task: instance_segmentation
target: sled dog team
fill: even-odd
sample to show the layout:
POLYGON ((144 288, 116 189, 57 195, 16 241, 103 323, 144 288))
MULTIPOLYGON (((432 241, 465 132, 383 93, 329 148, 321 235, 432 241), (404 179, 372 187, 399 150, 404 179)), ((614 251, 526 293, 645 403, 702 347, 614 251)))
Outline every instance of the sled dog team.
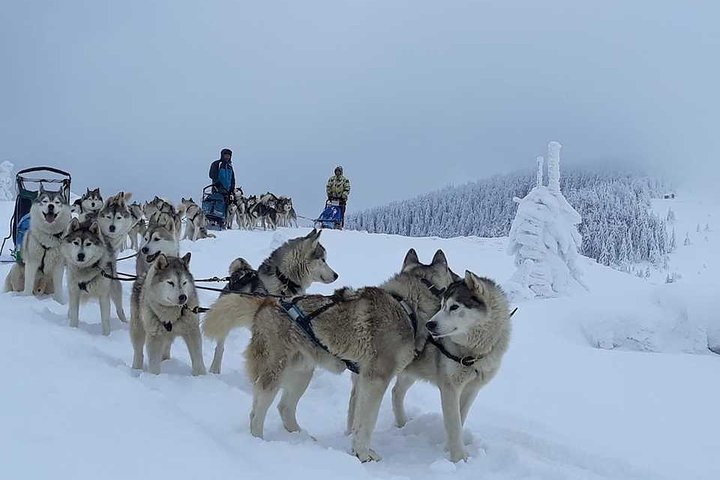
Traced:
MULTIPOLYGON (((220 374, 225 341, 232 328, 245 327, 252 331, 244 362, 254 391, 249 430, 253 436, 262 437, 267 411, 281 389, 278 410, 284 427, 290 432, 300 431, 296 416, 298 402, 307 389, 316 366, 337 373, 350 369, 352 382, 347 419, 347 433, 351 435, 352 453, 362 461, 381 460, 370 445, 383 395, 393 379, 392 406, 398 428, 407 422, 403 397, 416 380, 430 381, 439 388, 450 459, 455 462, 467 459, 461 431, 478 390, 496 375, 510 338, 510 311, 507 297, 496 283, 467 271, 462 278, 450 270, 445 254, 439 249, 428 265, 421 262, 413 248, 407 252, 399 272, 378 287, 340 288, 329 296, 305 293, 316 282, 331 284, 339 275, 328 265, 320 231, 313 230, 308 236, 291 239, 274 251, 256 270, 241 257, 230 264, 228 284, 206 314, 202 327, 204 335, 217 341, 210 372, 220 374)), ((195 239, 210 235, 192 217, 199 214, 188 200, 178 209, 157 197, 142 208, 129 202, 132 195, 122 192, 103 201, 97 190, 89 191, 71 208, 60 193, 41 190, 32 206, 30 227, 23 239, 20 262, 14 264, 6 279, 5 290, 36 294, 51 294, 63 304, 62 273, 67 272, 69 324, 78 327, 80 302, 94 297, 99 301, 103 334, 110 334, 110 311, 112 302, 121 321, 126 321, 122 303, 122 287, 117 275, 117 257, 134 228, 142 234, 131 297, 130 335, 134 353, 132 368, 143 369, 146 355, 148 372, 160 374, 162 361, 170 358, 172 341, 181 336, 189 350, 193 375, 205 375, 197 290, 189 268, 191 253, 180 256, 179 245, 182 215, 187 216, 186 238, 195 239)))

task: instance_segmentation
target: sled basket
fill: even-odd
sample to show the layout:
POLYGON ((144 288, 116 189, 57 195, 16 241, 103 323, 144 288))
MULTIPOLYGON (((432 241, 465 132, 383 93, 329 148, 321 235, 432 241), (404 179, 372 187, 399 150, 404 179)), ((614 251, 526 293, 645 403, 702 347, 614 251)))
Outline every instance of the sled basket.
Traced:
POLYGON ((213 186, 209 185, 203 189, 202 204, 202 209, 208 221, 208 228, 212 230, 224 229, 228 202, 227 196, 221 192, 213 191, 213 186))
POLYGON ((315 222, 315 227, 317 228, 340 229, 343 222, 343 210, 338 201, 327 201, 325 208, 318 219, 315 222))

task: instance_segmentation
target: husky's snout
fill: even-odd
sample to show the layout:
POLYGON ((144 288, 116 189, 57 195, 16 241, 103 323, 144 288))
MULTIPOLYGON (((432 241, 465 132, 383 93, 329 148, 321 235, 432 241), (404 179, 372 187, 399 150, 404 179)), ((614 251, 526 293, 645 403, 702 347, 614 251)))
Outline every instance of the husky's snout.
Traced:
POLYGON ((109 231, 113 233, 116 231, 116 226, 114 225, 110 225, 109 227, 109 231))
POLYGON ((188 295, 182 294, 180 296, 179 294, 178 300, 181 305, 184 305, 187 301, 188 297, 186 296, 188 295))
POLYGON ((86 258, 85 253, 80 252, 80 253, 77 254, 77 259, 79 262, 83 262, 85 259, 86 258))

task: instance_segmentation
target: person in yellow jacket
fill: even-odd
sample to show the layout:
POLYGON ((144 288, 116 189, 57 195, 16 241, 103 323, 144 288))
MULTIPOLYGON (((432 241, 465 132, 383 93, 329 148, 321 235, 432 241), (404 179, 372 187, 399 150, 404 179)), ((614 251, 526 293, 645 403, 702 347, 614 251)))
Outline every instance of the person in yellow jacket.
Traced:
POLYGON ((347 201, 351 189, 350 182, 343 174, 343 166, 337 166, 334 171, 334 175, 329 178, 326 186, 326 190, 328 201, 338 201, 342 212, 343 221, 341 228, 344 226, 344 220, 347 201))

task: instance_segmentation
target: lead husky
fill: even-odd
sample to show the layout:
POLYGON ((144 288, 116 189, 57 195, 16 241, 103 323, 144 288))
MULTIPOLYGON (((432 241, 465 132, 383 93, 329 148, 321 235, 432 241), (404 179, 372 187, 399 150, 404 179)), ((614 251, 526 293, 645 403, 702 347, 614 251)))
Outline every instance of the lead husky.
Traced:
MULTIPOLYGON (((263 293, 292 297, 304 294, 307 288, 314 282, 331 283, 337 279, 338 275, 328 265, 326 261, 326 250, 319 241, 321 231, 314 230, 306 236, 291 239, 271 253, 269 257, 262 263, 257 272, 258 283, 249 283, 250 289, 242 289, 238 290, 247 293, 263 293)), ((218 337, 214 337, 217 341, 213 362, 210 369, 211 373, 220 373, 225 340, 230 330, 234 328, 231 317, 223 319, 226 329, 224 333, 218 337)), ((238 262, 239 258, 231 264, 230 270, 231 278, 235 275, 236 270, 245 269, 251 266, 246 263, 238 262)))
POLYGON ((204 375, 206 371, 202 355, 202 337, 200 331, 198 315, 192 311, 199 305, 193 278, 188 268, 191 256, 189 252, 181 258, 169 257, 161 253, 153 263, 145 276, 137 279, 133 286, 131 305, 131 317, 130 332, 134 353, 132 369, 142 369, 144 361, 143 349, 147 348, 149 373, 160 374, 162 358, 168 355, 171 344, 176 337, 181 336, 187 345, 191 359, 193 375, 204 375))
POLYGON ((426 327, 432 337, 415 359, 398 378, 392 392, 393 408, 397 426, 405 426, 407 419, 404 408, 404 397, 417 378, 438 385, 441 395, 443 415, 451 461, 455 462, 468 459, 462 440, 462 427, 479 389, 492 379, 499 369, 502 358, 508 347, 510 335, 510 315, 507 297, 499 286, 487 278, 480 278, 467 270, 464 279, 449 286, 443 296, 441 310, 427 322, 426 327))
POLYGON ((53 292, 54 299, 60 303, 64 301, 63 297, 62 280, 64 272, 64 266, 60 250, 61 238, 71 219, 70 207, 66 198, 61 192, 47 192, 41 185, 38 195, 32 204, 30 212, 30 226, 24 237, 21 247, 21 256, 24 264, 18 263, 14 264, 6 279, 5 287, 6 291, 23 291, 23 294, 28 295, 53 292))
POLYGON ((300 429, 296 419, 296 408, 310 381, 315 367, 320 366, 336 373, 342 372, 347 366, 358 372, 353 388, 349 412, 353 453, 362 461, 379 460, 380 456, 370 449, 370 441, 383 395, 392 378, 401 372, 412 360, 415 354, 417 326, 412 320, 416 316, 424 324, 439 308, 440 301, 433 290, 451 284, 452 277, 443 252, 438 250, 430 266, 421 265, 412 249, 406 257, 402 271, 379 288, 368 287, 357 290, 340 289, 333 296, 309 295, 298 297, 289 304, 270 299, 235 295, 223 295, 214 305, 205 320, 204 331, 210 338, 224 338, 228 330, 235 326, 252 327, 252 337, 246 353, 246 365, 254 391, 253 407, 250 417, 252 435, 262 438, 266 413, 280 388, 284 389, 278 408, 285 428, 292 433, 300 429))
POLYGON ((81 300, 89 298, 97 298, 99 302, 103 335, 110 335, 110 300, 111 280, 105 277, 103 272, 113 275, 113 252, 106 244, 95 220, 81 224, 78 219, 73 219, 64 235, 61 250, 67 266, 67 275, 69 298, 68 318, 71 327, 78 327, 79 319, 79 308, 81 300))

